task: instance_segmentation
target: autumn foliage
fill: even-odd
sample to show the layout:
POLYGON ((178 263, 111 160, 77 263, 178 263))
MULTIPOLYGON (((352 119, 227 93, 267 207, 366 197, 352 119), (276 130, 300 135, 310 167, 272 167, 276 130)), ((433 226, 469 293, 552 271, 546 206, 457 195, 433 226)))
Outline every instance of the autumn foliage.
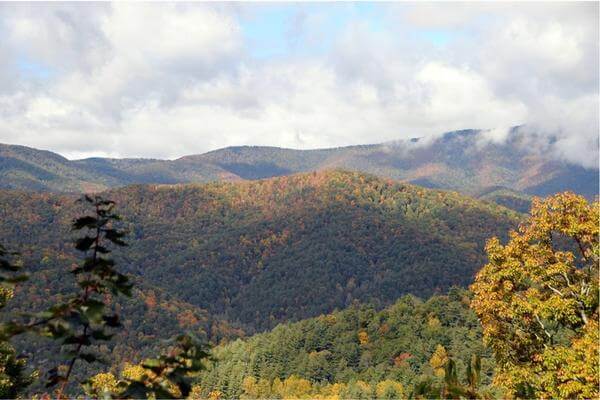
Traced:
POLYGON ((485 341, 494 351, 497 363, 495 382, 508 390, 509 394, 520 397, 559 398, 598 398, 599 377, 598 328, 598 265, 600 253, 598 243, 600 206, 598 202, 590 204, 583 197, 570 193, 561 193, 543 200, 535 200, 531 212, 531 218, 516 231, 511 233, 509 242, 503 246, 496 237, 489 241, 486 248, 490 261, 478 274, 471 288, 475 295, 472 305, 482 323, 485 341))
POLYGON ((530 217, 516 231, 507 232, 526 216, 450 192, 428 190, 363 174, 335 171, 252 182, 160 187, 134 186, 109 192, 123 207, 123 218, 113 213, 113 200, 85 197, 84 205, 92 206, 93 214, 71 220, 83 207, 69 196, 0 191, 0 238, 23 250, 23 258, 32 272, 29 280, 12 261, 13 255, 0 246, 0 308, 15 294, 6 313, 19 311, 17 319, 6 318, 0 339, 0 394, 8 398, 29 392, 40 392, 40 379, 25 367, 32 366, 47 374, 49 387, 59 385, 57 398, 83 392, 90 397, 137 398, 280 399, 461 398, 513 397, 530 398, 598 398, 599 377, 598 324, 600 250, 598 245, 600 205, 568 192, 534 202, 530 217), (485 259, 484 241, 494 234, 485 247, 488 261, 471 286, 471 292, 453 285, 466 285, 485 259), (125 229, 132 240, 111 259, 109 246, 124 247, 125 229), (47 370, 58 363, 58 349, 66 350, 67 362, 61 367, 47 370), (69 227, 80 233, 73 249, 68 245, 69 227), (15 348, 29 354, 31 363, 16 356, 15 348), (244 333, 272 329, 243 340, 244 333), (216 346, 209 354, 204 344, 209 339, 216 346), (107 354, 108 367, 95 361, 107 354), (176 333, 169 343, 158 340, 176 333), (76 249, 85 254, 78 264, 76 249), (430 298, 422 300, 406 292, 430 298))

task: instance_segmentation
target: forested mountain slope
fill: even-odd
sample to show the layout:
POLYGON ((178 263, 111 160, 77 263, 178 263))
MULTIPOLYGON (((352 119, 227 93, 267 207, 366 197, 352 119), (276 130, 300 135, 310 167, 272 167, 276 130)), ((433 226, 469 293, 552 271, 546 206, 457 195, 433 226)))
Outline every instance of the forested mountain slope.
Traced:
POLYGON ((531 152, 529 134, 514 127, 505 142, 496 143, 485 138, 484 131, 466 130, 447 133, 434 140, 416 139, 374 145, 356 146, 319 150, 294 150, 264 147, 240 147, 228 148, 196 156, 189 156, 181 159, 210 162, 247 180, 307 171, 336 168, 373 173, 379 176, 402 180, 427 187, 456 190, 467 194, 474 195, 491 187, 499 186, 533 195, 545 196, 559 191, 570 190, 592 198, 598 194, 598 169, 587 169, 561 161, 552 160, 541 153, 531 152))
POLYGON ((494 363, 483 345, 480 325, 475 315, 469 308, 469 293, 463 290, 451 289, 448 295, 436 295, 426 301, 410 296, 403 297, 388 308, 378 310, 371 306, 355 304, 343 311, 293 323, 279 325, 272 331, 217 347, 214 352, 216 360, 198 381, 206 397, 212 390, 221 392, 224 398, 277 398, 283 394, 285 398, 313 398, 336 391, 340 398, 406 398, 426 376, 435 378, 434 362, 430 362, 437 350, 439 356, 444 354, 455 360, 461 382, 465 374, 466 367, 474 354, 482 358, 481 386, 489 385, 494 363), (389 397, 382 394, 391 388, 397 392, 389 397))
MULTIPOLYGON (((509 229, 515 226, 519 215, 507 209, 454 193, 427 189, 359 173, 329 171, 247 182, 168 186, 132 186, 107 192, 106 196, 116 201, 129 235, 130 246, 116 254, 121 265, 148 285, 163 291, 174 299, 206 310, 209 315, 243 325, 248 332, 269 328, 282 321, 302 319, 349 306, 355 299, 383 306, 410 292, 424 297, 453 285, 466 285, 484 261, 483 246, 486 239, 495 235, 505 237, 509 229)), ((72 256, 69 227, 72 218, 79 213, 74 196, 8 191, 0 191, 0 240, 8 246, 22 251, 33 268, 46 271, 68 267, 72 256)), ((54 290, 62 284, 45 277, 54 290)))
POLYGON ((475 198, 484 201, 492 202, 522 213, 529 213, 532 203, 533 196, 505 188, 505 187, 498 186, 496 187, 490 187, 475 195, 475 198))
POLYGON ((296 150, 271 147, 244 146, 227 148, 203 154, 187 156, 174 160, 128 159, 113 159, 95 158, 70 161, 56 154, 18 146, 0 145, 0 188, 76 192, 97 190, 137 183, 169 184, 191 182, 206 182, 218 180, 252 180, 336 168, 371 173, 380 176, 414 183, 425 187, 449 189, 472 195, 500 186, 531 195, 545 196, 559 191, 570 190, 592 198, 598 194, 598 169, 588 169, 561 161, 553 160, 542 152, 532 151, 530 134, 514 128, 505 141, 499 143, 486 139, 485 132, 473 130, 449 132, 433 140, 416 139, 372 145, 356 146, 317 150, 296 150))
POLYGON ((239 178, 209 163, 146 159, 125 159, 91 158, 83 160, 70 160, 51 152, 20 146, 0 144, 0 188, 60 192, 91 192, 104 190, 111 187, 118 187, 131 184, 162 183, 203 182, 217 180, 230 180, 239 178))

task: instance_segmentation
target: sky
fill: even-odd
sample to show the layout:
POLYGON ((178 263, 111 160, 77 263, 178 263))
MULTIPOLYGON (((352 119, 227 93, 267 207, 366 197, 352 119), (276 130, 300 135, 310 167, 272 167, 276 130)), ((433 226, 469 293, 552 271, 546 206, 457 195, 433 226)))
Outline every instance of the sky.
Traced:
POLYGON ((599 11, 598 2, 506 3, 369 3, 0 3, 0 142, 51 150, 73 159, 92 156, 174 158, 234 145, 264 145, 306 149, 373 143, 436 135, 453 130, 471 128, 489 130, 490 140, 503 141, 510 126, 523 125, 540 139, 552 142, 551 156, 590 167, 598 165, 599 104, 599 11))

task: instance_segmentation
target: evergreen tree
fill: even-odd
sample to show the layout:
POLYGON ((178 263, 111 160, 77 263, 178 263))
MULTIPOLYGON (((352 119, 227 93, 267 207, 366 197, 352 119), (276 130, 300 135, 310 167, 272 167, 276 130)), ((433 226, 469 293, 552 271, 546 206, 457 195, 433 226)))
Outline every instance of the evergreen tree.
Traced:
MULTIPOLYGON (((27 370, 26 359, 18 357, 15 350, 9 342, 5 340, 0 340, 0 398, 14 398, 23 393, 26 388, 31 384, 37 374, 27 370)), ((14 275, 20 270, 20 266, 10 259, 18 254, 7 251, 1 244, 0 246, 0 310, 4 309, 7 303, 13 296, 13 288, 16 283, 25 279, 26 275, 14 275)))

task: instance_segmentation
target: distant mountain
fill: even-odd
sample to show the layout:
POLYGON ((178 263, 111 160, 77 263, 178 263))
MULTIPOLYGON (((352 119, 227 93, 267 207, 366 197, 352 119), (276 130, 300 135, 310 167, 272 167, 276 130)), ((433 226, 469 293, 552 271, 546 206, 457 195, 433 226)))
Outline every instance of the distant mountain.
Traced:
POLYGON ((126 159, 92 158, 81 160, 69 160, 57 154, 48 151, 38 150, 22 146, 0 144, 0 188, 61 192, 91 192, 104 190, 111 187, 118 187, 130 184, 142 184, 146 183, 169 184, 191 182, 204 182, 216 180, 234 180, 238 177, 214 165, 200 161, 190 162, 183 160, 174 161, 150 159, 126 159))
POLYGON ((526 148, 527 137, 514 128, 505 143, 495 143, 485 140, 481 131, 469 130, 450 132, 428 143, 418 139, 375 145, 357 146, 320 150, 293 150, 264 147, 232 147, 182 159, 209 162, 245 179, 255 179, 306 171, 340 168, 372 173, 381 176, 405 181, 426 187, 454 190, 471 195, 476 195, 491 188, 501 186, 514 191, 532 195, 544 196, 560 191, 571 190, 591 198, 598 194, 599 171, 560 161, 547 159, 544 155, 531 153, 526 148))
POLYGON ((128 159, 123 160, 96 158, 70 161, 56 154, 18 146, 0 145, 0 188, 13 188, 73 192, 100 190, 135 183, 169 184, 191 182, 205 182, 219 180, 252 180, 312 171, 339 169, 366 172, 427 187, 454 190, 473 195, 498 186, 530 195, 545 196, 558 191, 571 190, 591 198, 599 193, 599 171, 555 160, 528 150, 528 136, 515 127, 504 142, 496 143, 486 140, 482 131, 468 130, 447 133, 434 140, 415 139, 374 145, 355 146, 317 150, 299 150, 252 146, 232 147, 197 155, 186 156, 176 160, 128 159))

